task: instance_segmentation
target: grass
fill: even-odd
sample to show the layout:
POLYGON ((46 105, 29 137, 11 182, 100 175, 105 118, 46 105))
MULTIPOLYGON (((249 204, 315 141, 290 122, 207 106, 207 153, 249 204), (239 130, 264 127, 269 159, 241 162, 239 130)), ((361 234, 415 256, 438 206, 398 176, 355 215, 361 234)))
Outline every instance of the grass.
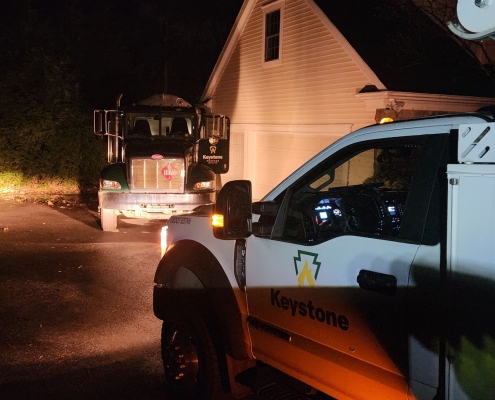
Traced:
POLYGON ((33 182, 25 184, 18 184, 0 185, 0 199, 5 200, 11 200, 17 202, 30 202, 51 204, 55 204, 63 202, 67 196, 79 195, 81 197, 91 197, 96 195, 97 187, 89 187, 82 189, 74 182, 59 182, 54 181, 50 182, 45 181, 37 183, 33 182))

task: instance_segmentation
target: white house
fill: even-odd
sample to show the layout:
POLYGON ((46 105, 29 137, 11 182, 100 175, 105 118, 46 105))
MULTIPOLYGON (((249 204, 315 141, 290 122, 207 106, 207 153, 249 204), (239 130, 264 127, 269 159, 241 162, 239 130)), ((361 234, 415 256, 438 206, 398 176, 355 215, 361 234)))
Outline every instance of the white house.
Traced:
POLYGON ((231 170, 221 180, 248 179, 253 182, 253 198, 259 199, 301 164, 343 135, 364 126, 378 122, 384 117, 400 119, 433 114, 475 110, 493 103, 494 83, 465 51, 409 1, 383 0, 245 0, 202 96, 215 112, 229 115, 231 119, 231 170))

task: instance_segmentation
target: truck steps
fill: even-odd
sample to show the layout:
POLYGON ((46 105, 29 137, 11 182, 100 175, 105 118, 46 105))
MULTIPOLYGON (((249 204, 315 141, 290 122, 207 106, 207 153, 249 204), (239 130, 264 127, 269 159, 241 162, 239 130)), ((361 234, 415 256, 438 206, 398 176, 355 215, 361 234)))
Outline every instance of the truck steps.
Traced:
POLYGON ((274 382, 260 389, 258 389, 257 394, 259 399, 280 400, 310 400, 310 398, 306 396, 302 395, 294 390, 288 386, 274 382))

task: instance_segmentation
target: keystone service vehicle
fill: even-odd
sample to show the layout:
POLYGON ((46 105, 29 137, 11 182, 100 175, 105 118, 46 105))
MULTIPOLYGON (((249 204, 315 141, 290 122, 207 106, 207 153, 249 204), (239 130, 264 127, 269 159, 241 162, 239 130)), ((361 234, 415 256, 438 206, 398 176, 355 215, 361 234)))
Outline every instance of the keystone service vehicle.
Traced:
POLYGON ((151 97, 125 108, 120 108, 120 97, 117 103, 117 110, 95 110, 94 115, 94 132, 98 137, 108 136, 108 165, 100 174, 99 206, 102 230, 107 231, 114 230, 117 226, 117 216, 120 212, 128 217, 148 218, 168 218, 171 214, 188 212, 200 205, 214 202, 217 176, 229 171, 229 120, 227 116, 210 114, 205 107, 195 107, 177 96, 161 94, 151 97))
MULTIPOLYGON (((351 133, 319 153, 258 202, 252 203, 250 181, 229 181, 219 193, 215 206, 207 206, 190 215, 169 218, 166 251, 155 274, 154 313, 162 322, 162 354, 167 383, 181 398, 213 400, 245 396, 247 387, 262 398, 277 399, 407 399, 449 400, 495 399, 495 120, 492 112, 484 111, 470 114, 442 116, 371 126, 351 133)), ((476 38, 495 36, 495 6, 491 0, 466 0, 458 10, 478 15, 471 20, 484 22, 476 38), (479 18, 479 10, 491 11, 489 22, 479 18)), ((469 35, 457 25, 457 32, 469 35)))
MULTIPOLYGON (((252 204, 250 181, 230 181, 220 190, 216 205, 186 216, 174 216, 168 221, 167 248, 155 274, 154 313, 163 320, 162 351, 167 380, 176 392, 189 394, 191 399, 217 399, 249 372, 237 373, 253 364, 273 367, 324 394, 340 399, 492 399, 495 392, 495 150, 495 122, 490 114, 479 113, 412 120, 368 127, 343 137, 304 165, 260 201, 252 204)), ((274 385, 260 387, 258 394, 276 390, 274 385)))

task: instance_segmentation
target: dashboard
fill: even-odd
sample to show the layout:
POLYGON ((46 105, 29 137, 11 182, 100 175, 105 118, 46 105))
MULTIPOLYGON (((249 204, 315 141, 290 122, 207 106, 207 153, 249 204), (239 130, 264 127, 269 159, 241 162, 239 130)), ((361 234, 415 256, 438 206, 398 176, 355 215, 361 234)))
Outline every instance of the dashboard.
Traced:
POLYGON ((328 192, 318 194, 317 204, 313 208, 314 223, 317 227, 319 240, 325 240, 326 236, 341 232, 348 232, 397 237, 400 232, 400 228, 406 205, 407 192, 382 189, 368 185, 331 188, 328 192))

